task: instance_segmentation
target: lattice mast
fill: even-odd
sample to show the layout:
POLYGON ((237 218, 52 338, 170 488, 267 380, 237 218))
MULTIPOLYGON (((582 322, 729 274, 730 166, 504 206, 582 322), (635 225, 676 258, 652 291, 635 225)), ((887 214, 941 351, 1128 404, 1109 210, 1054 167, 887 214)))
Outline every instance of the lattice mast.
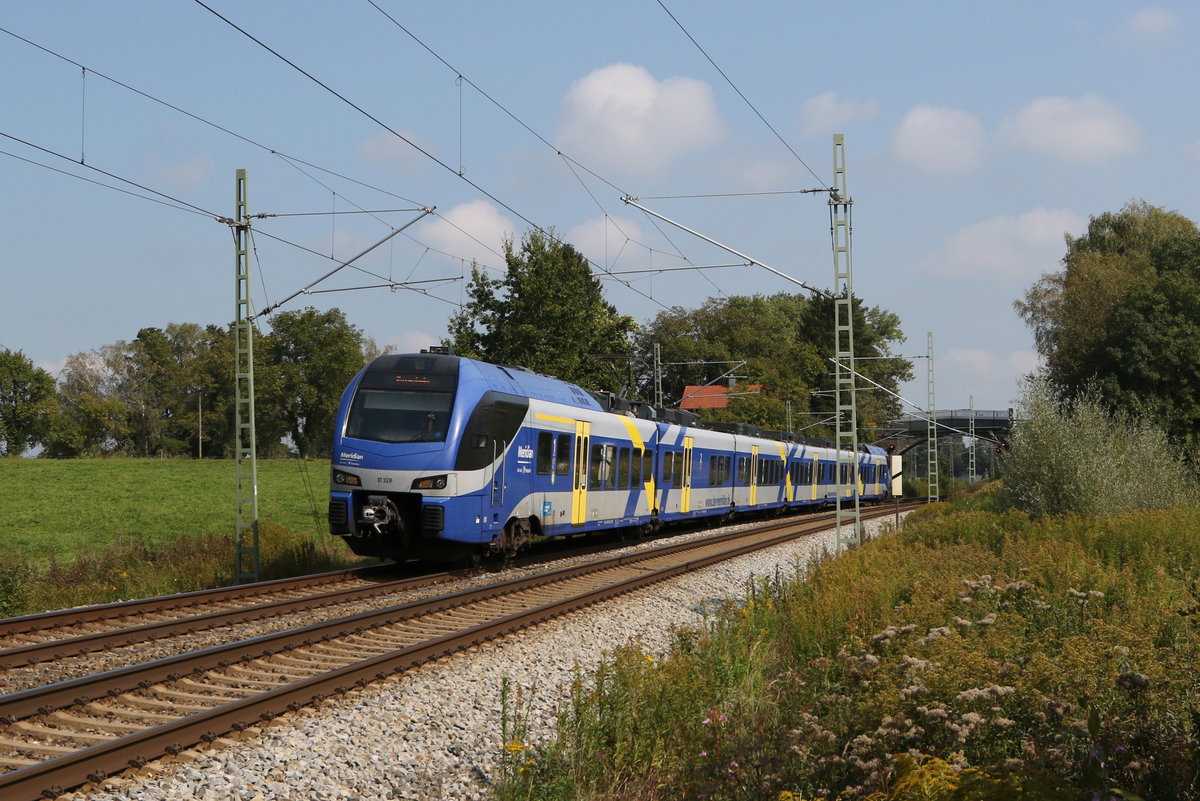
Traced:
POLYGON ((249 216, 247 212, 247 185, 246 170, 240 168, 236 173, 236 216, 230 223, 234 233, 236 254, 235 375, 235 436, 237 508, 236 515, 236 581, 240 583, 258 581, 260 576, 259 528, 254 393, 253 333, 249 251, 249 216))
POLYGON ((928 390, 927 399, 928 406, 927 415, 928 422, 927 429, 928 461, 928 485, 927 500, 932 503, 939 498, 939 474, 937 440, 937 430, 935 396, 935 374, 933 334, 930 330, 927 336, 927 386, 928 390))
POLYGON ((837 480, 835 525, 838 548, 857 546, 861 541, 861 513, 858 468, 858 445, 854 353, 853 306, 851 198, 847 192, 844 135, 835 133, 833 142, 834 182, 829 203, 830 207, 834 270, 835 398, 837 465, 837 480))
POLYGON ((974 398, 972 394, 969 398, 969 439, 970 443, 969 452, 968 479, 970 484, 974 484, 977 479, 976 450, 975 423, 975 413, 974 398))

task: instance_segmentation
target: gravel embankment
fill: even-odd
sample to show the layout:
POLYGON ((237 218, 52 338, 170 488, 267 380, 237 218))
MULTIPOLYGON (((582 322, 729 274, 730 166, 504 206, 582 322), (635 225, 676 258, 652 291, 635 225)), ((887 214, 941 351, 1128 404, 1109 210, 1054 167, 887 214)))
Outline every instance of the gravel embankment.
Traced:
MULTIPOLYGON (((586 609, 520 634, 470 650, 276 720, 239 741, 220 741, 104 783, 66 796, 74 801, 158 801, 168 799, 267 801, 275 799, 322 801, 329 799, 484 799, 501 754, 500 691, 505 677, 531 701, 528 738, 534 743, 552 735, 558 706, 578 664, 588 672, 606 652, 636 639, 649 654, 662 653, 669 643, 671 627, 702 626, 706 613, 728 599, 739 600, 750 577, 789 569, 835 547, 833 531, 829 530, 586 609)), ((866 524, 873 535, 881 523, 866 524)))

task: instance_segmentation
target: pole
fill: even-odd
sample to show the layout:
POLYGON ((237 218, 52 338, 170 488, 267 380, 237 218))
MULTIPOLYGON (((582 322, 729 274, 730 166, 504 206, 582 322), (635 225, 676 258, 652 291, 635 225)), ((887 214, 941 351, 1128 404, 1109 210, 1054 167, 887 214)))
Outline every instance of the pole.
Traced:
POLYGON ((260 576, 260 558, 254 397, 253 335, 249 249, 249 217, 247 213, 247 184, 246 169, 236 171, 236 213, 232 225, 235 239, 236 311, 234 328, 235 344, 235 426, 236 484, 237 497, 235 530, 236 578, 237 583, 258 581, 260 576))
POLYGON ((846 173, 844 135, 835 133, 833 141, 834 185, 829 204, 831 213, 834 272, 834 350, 835 372, 834 380, 836 425, 837 473, 835 531, 839 550, 861 544, 861 518, 855 377, 853 315, 853 291, 850 212, 852 203, 846 188, 846 173), (852 500, 851 508, 843 509, 844 499, 852 500))

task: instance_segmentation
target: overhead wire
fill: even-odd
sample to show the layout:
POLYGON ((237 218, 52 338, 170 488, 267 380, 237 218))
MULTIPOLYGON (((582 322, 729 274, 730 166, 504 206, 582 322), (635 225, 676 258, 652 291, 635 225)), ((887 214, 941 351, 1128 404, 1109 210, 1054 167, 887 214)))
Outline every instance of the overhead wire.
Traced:
POLYGON ((655 0, 676 25, 717 71, 721 76, 780 142, 819 183, 823 179, 809 166, 758 109, 692 35, 673 13, 668 9, 663 0, 655 0))
MULTIPOLYGON (((55 58, 77 67, 85 74, 90 73, 126 90, 275 156, 311 180, 332 192, 332 188, 299 166, 302 165, 356 185, 409 203, 418 204, 409 198, 343 174, 273 148, 92 68, 1 26, 1 32, 55 58)), ((164 197, 167 201, 144 195, 101 182, 5 151, 0 151, 3 155, 86 182, 176 209, 223 220, 222 216, 150 188, 87 164, 82 152, 78 160, 11 135, 0 133, 0 135, 48 154, 164 197)), ((284 238, 259 230, 262 235, 325 259, 336 260, 333 256, 317 252, 284 238)), ((332 212, 338 214, 363 213, 373 215, 409 209, 366 210, 344 195, 344 199, 360 211, 354 212, 332 212)), ((406 232, 404 236, 422 247, 451 259, 461 259, 460 256, 429 247, 406 232)), ((349 265, 354 269, 379 278, 376 274, 355 265, 349 265)), ((276 217, 301 215, 271 214, 276 217)), ((389 225, 384 219, 376 217, 377 221, 389 225)), ((331 212, 317 212, 313 215, 327 214, 331 212)), ((86 123, 81 119, 81 129, 86 123)))

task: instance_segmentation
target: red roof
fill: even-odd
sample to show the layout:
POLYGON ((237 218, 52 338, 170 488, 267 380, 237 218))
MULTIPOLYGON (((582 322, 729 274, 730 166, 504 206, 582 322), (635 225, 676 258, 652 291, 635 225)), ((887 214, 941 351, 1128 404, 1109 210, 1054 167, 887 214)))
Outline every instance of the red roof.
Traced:
MULTIPOLYGON (((705 386, 686 386, 679 408, 687 410, 706 408, 712 408, 723 409, 728 407, 730 400, 728 387, 719 385, 709 385, 705 386)), ((761 385, 747 385, 737 388, 736 393, 761 391, 761 385)))

